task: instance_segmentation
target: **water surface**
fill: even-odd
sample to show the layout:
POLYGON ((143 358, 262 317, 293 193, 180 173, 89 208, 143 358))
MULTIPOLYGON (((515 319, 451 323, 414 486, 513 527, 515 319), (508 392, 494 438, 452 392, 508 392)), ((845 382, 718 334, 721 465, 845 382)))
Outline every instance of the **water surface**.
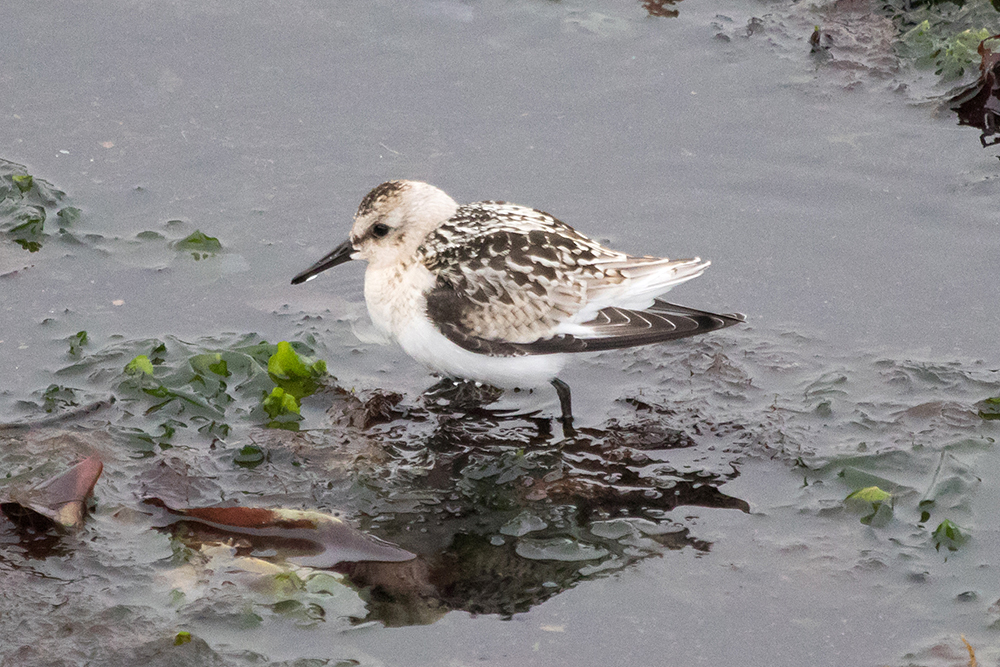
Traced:
MULTIPOLYGON (((104 400, 118 388, 125 362, 164 343, 164 368, 186 368, 188 357, 265 340, 299 340, 326 361, 338 387, 306 401, 304 434, 264 431, 242 395, 229 435, 180 428, 169 449, 135 439, 133 427, 154 433, 164 420, 124 401, 52 430, 6 433, 0 468, 20 479, 40 479, 87 453, 99 452, 106 463, 90 522, 40 556, 4 527, 5 621, 0 625, 5 665, 106 663, 251 664, 443 664, 967 664, 962 632, 985 664, 996 655, 996 428, 978 416, 978 401, 999 394, 994 286, 1000 245, 995 209, 997 158, 936 102, 950 88, 903 62, 879 39, 828 60, 809 54, 808 35, 830 15, 787 3, 678 3, 676 18, 651 16, 642 4, 427 2, 405 4, 99 2, 56 9, 18 1, 8 11, 0 155, 67 194, 50 208, 41 250, 0 244, 0 402, 7 422, 45 418, 43 392, 52 384, 74 388, 80 400, 104 400), (553 423, 430 411, 419 396, 435 379, 373 333, 364 313, 361 266, 345 266, 299 288, 289 278, 345 238, 357 202, 378 182, 399 177, 429 180, 460 200, 501 199, 537 207, 624 251, 713 260, 705 275, 670 294, 680 304, 749 314, 748 326, 676 345, 596 355, 568 369, 581 433, 568 440, 553 423), (421 587, 380 599, 359 586, 302 573, 304 588, 267 587, 226 551, 199 551, 150 528, 140 498, 169 491, 199 505, 225 501, 341 512, 364 528, 422 556, 421 587), (868 481, 894 493, 894 513, 884 525, 865 525, 843 498, 868 481), (171 245, 197 230, 219 239, 224 250, 201 258, 171 245), (947 518, 972 535, 957 551, 935 548, 932 531, 947 518), (399 393, 375 425, 352 421, 360 403, 399 393), (65 205, 83 212, 65 235, 51 223, 65 205), (256 468, 233 462, 248 443, 268 453, 256 468), (70 355, 71 338, 87 330, 88 345, 70 355), (195 638, 175 647, 179 630, 195 638)), ((552 414, 554 395, 508 399, 552 414)), ((839 23, 859 27, 868 12, 844 10, 839 23)))

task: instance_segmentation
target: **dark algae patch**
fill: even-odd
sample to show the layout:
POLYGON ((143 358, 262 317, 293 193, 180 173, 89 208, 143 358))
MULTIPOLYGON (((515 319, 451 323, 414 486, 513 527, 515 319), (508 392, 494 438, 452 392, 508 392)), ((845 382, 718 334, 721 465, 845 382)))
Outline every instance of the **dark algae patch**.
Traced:
POLYGON ((1000 143, 1000 138, 993 138, 1000 130, 998 123, 1000 116, 1000 82, 997 77, 1000 73, 1000 34, 982 38, 977 48, 980 59, 978 80, 950 99, 951 109, 958 115, 960 124, 975 127, 981 130, 980 140, 984 148, 1000 143))

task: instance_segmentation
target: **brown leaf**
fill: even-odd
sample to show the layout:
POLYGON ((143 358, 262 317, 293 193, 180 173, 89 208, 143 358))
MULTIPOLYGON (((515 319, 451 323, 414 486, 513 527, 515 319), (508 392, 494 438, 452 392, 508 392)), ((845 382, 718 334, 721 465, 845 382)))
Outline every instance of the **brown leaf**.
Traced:
POLYGON ((179 509, 171 508, 158 498, 147 498, 143 503, 165 510, 160 527, 184 524, 195 532, 195 540, 208 541, 238 537, 248 542, 255 551, 275 553, 291 563, 318 568, 331 568, 340 563, 365 561, 400 562, 414 559, 415 555, 396 546, 360 531, 335 516, 313 511, 243 507, 210 507, 179 509))
POLYGON ((103 465, 97 457, 89 457, 66 471, 26 490, 12 493, 10 501, 2 504, 0 508, 11 520, 20 525, 30 524, 37 529, 42 529, 45 521, 34 515, 40 515, 51 522, 68 528, 75 527, 81 522, 85 511, 85 504, 103 470, 103 465))

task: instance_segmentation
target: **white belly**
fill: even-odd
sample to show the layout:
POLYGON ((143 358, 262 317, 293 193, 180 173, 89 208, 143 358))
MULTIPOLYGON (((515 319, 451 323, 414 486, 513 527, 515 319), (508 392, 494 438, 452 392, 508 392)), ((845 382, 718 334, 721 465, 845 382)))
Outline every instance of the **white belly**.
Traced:
POLYGON ((566 355, 529 355, 517 357, 497 357, 470 352, 450 341, 427 319, 424 293, 434 285, 433 275, 421 264, 415 263, 401 270, 398 264, 394 267, 379 268, 369 264, 365 282, 365 298, 371 318, 376 326, 396 339, 406 353, 427 367, 446 376, 478 381, 502 388, 528 388, 545 384, 555 377, 565 363, 566 355))
POLYGON ((458 377, 477 381, 503 388, 531 388, 547 383, 556 376, 566 362, 566 355, 558 354, 509 357, 492 356, 471 352, 450 341, 425 317, 414 321, 397 339, 406 353, 426 366, 449 377, 458 377))

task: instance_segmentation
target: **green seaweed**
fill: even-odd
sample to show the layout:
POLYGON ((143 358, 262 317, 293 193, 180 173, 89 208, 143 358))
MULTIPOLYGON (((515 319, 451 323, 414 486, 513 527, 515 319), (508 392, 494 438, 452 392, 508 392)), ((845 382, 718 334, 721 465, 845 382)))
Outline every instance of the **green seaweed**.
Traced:
POLYGON ((955 551, 969 539, 967 532, 949 519, 944 519, 932 533, 935 549, 939 550, 943 546, 950 551, 955 551))
POLYGON ((79 208, 69 206, 61 209, 57 212, 58 223, 59 229, 65 229, 74 225, 79 219, 82 213, 79 208))
POLYGON ((984 28, 964 30, 950 33, 928 19, 923 21, 900 36, 897 49, 901 56, 911 59, 916 67, 922 69, 934 69, 935 74, 945 81, 952 81, 960 78, 969 70, 978 70, 980 57, 977 51, 980 42, 990 36, 990 31, 984 28))
POLYGON ((246 445, 240 449, 234 458, 234 463, 242 468, 251 469, 255 468, 266 461, 266 452, 256 445, 246 445))
POLYGON ((56 384, 52 384, 42 393, 43 403, 43 408, 47 414, 73 407, 77 407, 79 403, 77 396, 77 390, 56 384))
POLYGON ((320 379, 327 374, 327 367, 325 361, 298 354, 289 342, 283 341, 278 343, 273 354, 268 358, 267 368, 269 375, 278 387, 288 394, 299 400, 316 392, 320 385, 320 379))
POLYGON ((28 173, 26 167, 15 163, 0 159, 0 233, 12 242, 28 252, 37 252, 42 248, 47 236, 44 230, 50 212, 55 212, 61 229, 68 226, 80 217, 80 210, 73 207, 66 207, 56 212, 54 207, 65 197, 64 193, 45 181, 28 173))
POLYGON ((850 493, 845 499, 845 506, 858 508, 865 513, 860 519, 861 523, 875 527, 887 525, 892 518, 893 512, 891 504, 892 494, 876 486, 869 486, 850 493))
POLYGON ((171 244, 173 248, 180 251, 189 252, 195 260, 205 259, 215 255, 222 251, 222 244, 217 238, 209 236, 196 229, 193 233, 182 239, 171 244))
POLYGON ((82 349, 88 342, 88 335, 86 331, 81 331, 76 334, 69 337, 69 345, 70 345, 68 353, 71 356, 78 356, 82 353, 82 349))
POLYGON ((132 375, 145 374, 153 377, 154 371, 153 366, 148 356, 144 355, 137 355, 126 365, 124 370, 127 374, 132 375))
POLYGON ((1000 396, 985 399, 976 404, 979 417, 985 420, 1000 420, 1000 396))
POLYGON ((875 504, 888 501, 892 498, 892 494, 883 490, 876 486, 871 486, 853 492, 847 496, 845 500, 856 500, 862 502, 875 504))
POLYGON ((302 419, 300 401, 321 388, 327 377, 325 362, 310 357, 311 348, 305 342, 271 344, 251 334, 198 344, 187 343, 171 338, 117 342, 91 352, 94 342, 86 330, 69 337, 71 363, 55 372, 61 381, 53 384, 33 402, 22 402, 25 407, 56 414, 93 401, 110 402, 122 416, 108 429, 125 444, 146 455, 198 438, 225 439, 239 426, 245 429, 255 423, 294 431, 302 419))
POLYGON ((33 176, 26 174, 16 174, 11 177, 14 184, 19 191, 23 194, 27 193, 33 187, 33 176))
POLYGON ((272 420, 289 415, 301 415, 300 406, 298 401, 295 396, 287 392, 280 387, 274 387, 271 393, 263 399, 263 406, 268 415, 272 420))

